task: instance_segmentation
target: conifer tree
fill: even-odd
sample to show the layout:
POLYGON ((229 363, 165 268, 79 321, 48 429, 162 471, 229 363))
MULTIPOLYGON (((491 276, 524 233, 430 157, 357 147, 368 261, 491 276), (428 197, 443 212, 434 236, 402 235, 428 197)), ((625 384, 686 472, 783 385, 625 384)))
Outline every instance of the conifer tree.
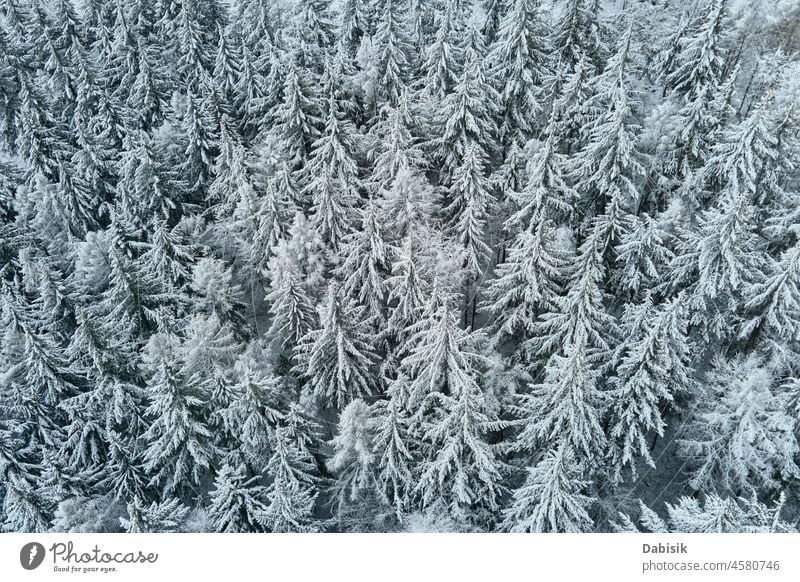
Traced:
POLYGON ((379 387, 374 371, 377 358, 369 331, 348 300, 344 298, 336 284, 330 284, 321 316, 320 327, 306 334, 295 349, 296 371, 307 379, 316 396, 327 405, 340 409, 354 399, 374 393, 379 387))
POLYGON ((707 390, 688 437, 680 441, 683 453, 692 466, 692 477, 690 484, 695 488, 708 487, 720 492, 730 492, 736 495, 747 495, 756 490, 781 490, 785 481, 796 477, 800 471, 795 463, 798 445, 795 435, 795 419, 786 413, 785 402, 786 394, 774 393, 773 382, 769 369, 762 366, 757 357, 751 356, 730 361, 717 361, 707 376, 707 390))
POLYGON ((592 499, 581 491, 586 487, 586 482, 581 479, 580 465, 576 463, 567 445, 562 443, 546 453, 544 457, 534 466, 530 468, 524 485, 515 491, 512 504, 504 513, 504 529, 515 532, 543 533, 547 532, 576 533, 584 532, 590 529, 593 524, 588 512, 592 499))
POLYGON ((409 77, 415 64, 415 53, 411 38, 406 10, 403 2, 396 0, 383 0, 377 4, 377 20, 373 43, 374 61, 381 99, 397 107, 401 96, 410 83, 409 77))
POLYGON ((211 504, 208 511, 208 516, 211 531, 219 533, 242 533, 263 531, 264 515, 266 507, 264 503, 265 496, 265 487, 255 484, 256 478, 247 479, 241 472, 228 465, 224 465, 216 476, 213 489, 211 493, 211 504))
POLYGON ((500 90, 502 109, 502 121, 500 125, 500 134, 502 142, 507 148, 510 143, 524 144, 533 134, 536 129, 536 117, 542 108, 542 99, 537 90, 541 85, 545 71, 546 53, 544 34, 539 16, 542 4, 537 0, 513 0, 509 6, 488 57, 491 64, 491 76, 500 90))
POLYGON ((267 490, 268 504, 263 516, 265 525, 273 532, 292 532, 309 533, 320 531, 321 527, 314 517, 314 508, 319 493, 317 486, 318 479, 315 475, 315 466, 309 454, 291 435, 291 428, 281 427, 276 432, 275 451, 268 464, 267 472, 273 480, 267 490))
POLYGON ((369 317, 374 319, 375 325, 380 325, 385 316, 387 293, 386 282, 389 272, 389 250, 383 239, 383 225, 379 223, 378 206, 370 199, 362 212, 361 229, 346 236, 341 247, 342 262, 335 271, 343 281, 343 291, 346 296, 351 298, 364 308, 369 317))
POLYGON ((414 486, 414 457, 411 451, 413 441, 409 429, 409 416, 404 410, 399 396, 390 387, 388 399, 378 401, 373 407, 372 412, 375 424, 374 453, 377 457, 377 467, 376 486, 385 504, 393 508, 398 521, 402 520, 405 513, 410 510, 414 486))
POLYGON ((312 222, 319 233, 334 251, 338 250, 340 242, 352 226, 354 210, 359 196, 360 182, 357 163, 354 158, 355 142, 352 128, 347 120, 342 118, 335 95, 328 95, 327 114, 324 133, 314 142, 312 154, 305 168, 306 186, 303 192, 310 198, 312 205, 312 222))
POLYGON ((184 491, 199 486, 214 464, 218 453, 202 414, 202 405, 207 396, 198 392, 191 382, 193 378, 186 378, 181 373, 181 363, 176 352, 175 339, 165 335, 155 334, 148 343, 146 355, 149 374, 148 398, 149 405, 146 411, 150 424, 144 436, 148 443, 148 447, 144 454, 145 468, 152 476, 151 485, 158 487, 167 494, 184 491))
POLYGON ((651 467, 655 466, 646 437, 651 431, 662 437, 666 424, 663 411, 665 402, 673 402, 676 396, 688 393, 693 386, 692 371, 687 365, 691 348, 687 335, 687 319, 683 295, 654 311, 648 300, 641 314, 633 309, 626 313, 627 319, 624 326, 625 336, 629 338, 623 345, 625 352, 617 368, 616 375, 610 382, 614 390, 610 427, 612 462, 618 470, 628 465, 636 477, 636 460, 639 456, 651 467))

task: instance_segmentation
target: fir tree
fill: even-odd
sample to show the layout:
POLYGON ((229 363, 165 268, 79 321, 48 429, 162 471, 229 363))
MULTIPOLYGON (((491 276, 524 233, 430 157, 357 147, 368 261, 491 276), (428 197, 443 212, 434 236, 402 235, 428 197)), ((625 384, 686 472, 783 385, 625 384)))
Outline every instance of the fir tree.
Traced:
POLYGON ((336 285, 331 283, 321 316, 320 327, 308 333, 295 348, 295 357, 299 363, 295 370, 307 379, 316 396, 327 405, 340 409, 354 399, 374 393, 379 387, 374 371, 376 360, 375 348, 372 344, 370 334, 349 302, 344 298, 336 285))
POLYGON ((247 479, 241 472, 234 469, 228 465, 224 465, 217 475, 214 484, 214 488, 211 493, 211 504, 208 511, 210 530, 219 533, 242 533, 263 531, 263 525, 266 520, 264 514, 266 507, 264 503, 265 496, 265 488, 256 484, 256 478, 247 479))

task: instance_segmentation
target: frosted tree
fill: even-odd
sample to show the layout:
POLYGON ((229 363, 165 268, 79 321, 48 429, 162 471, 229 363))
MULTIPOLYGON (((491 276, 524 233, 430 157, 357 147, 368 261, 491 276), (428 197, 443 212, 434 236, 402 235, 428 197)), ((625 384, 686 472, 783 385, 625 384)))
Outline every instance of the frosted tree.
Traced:
POLYGON ((674 258, 674 254, 667 244, 668 236, 655 219, 646 214, 640 216, 633 219, 630 230, 621 236, 617 249, 616 274, 615 287, 628 292, 634 296, 639 294, 644 290, 653 288, 661 279, 674 258))
POLYGON ((315 476, 316 466, 308 453, 291 435, 290 428, 282 427, 276 431, 275 450, 267 466, 267 472, 272 481, 267 490, 267 506, 263 515, 264 523, 272 532, 292 532, 309 533, 318 531, 322 528, 314 517, 314 509, 318 494, 317 483, 319 479, 315 476))
POLYGON ((319 136, 322 123, 321 114, 317 98, 307 79, 301 76, 294 64, 289 63, 282 77, 282 99, 272 114, 276 121, 270 131, 275 137, 283 151, 285 159, 292 169, 296 169, 308 159, 312 144, 319 136))
POLYGON ((380 100, 395 106, 399 104, 401 96, 410 83, 410 74, 415 62, 414 48, 412 44, 407 11, 405 3, 394 0, 382 0, 376 3, 376 28, 373 39, 374 65, 380 100))
POLYGON ((729 334, 729 309, 740 302, 743 289, 749 284, 762 280, 767 260, 764 251, 764 241, 755 230, 752 220, 755 210, 751 196, 746 192, 739 191, 735 182, 720 194, 717 205, 701 214, 696 248, 693 252, 698 271, 696 292, 701 303, 700 319, 708 333, 720 336, 729 334))
POLYGON ((210 492, 211 502, 208 511, 209 526, 211 531, 219 533, 243 533, 264 531, 266 487, 257 484, 257 477, 247 479, 240 470, 235 469, 228 465, 223 465, 216 477, 214 483, 214 489, 210 492))
POLYGON ((597 88, 593 101, 595 106, 604 111, 597 119, 581 129, 588 134, 586 146, 576 157, 576 189, 584 196, 588 196, 587 207, 596 209, 608 243, 615 245, 631 226, 631 213, 635 212, 640 197, 636 181, 644 172, 636 151, 637 127, 632 123, 634 104, 628 88, 628 74, 630 58, 631 28, 619 40, 617 52, 609 59, 605 72, 596 79, 597 88))
POLYGON ((270 311, 272 319, 267 335, 271 337, 279 338, 282 346, 290 349, 299 343, 306 334, 316 327, 318 317, 311 298, 294 273, 290 272, 281 276, 276 284, 268 293, 267 298, 270 303, 270 311))
POLYGON ((681 441, 681 448, 692 469, 691 486, 696 489, 706 488, 736 495, 748 495, 757 490, 779 490, 787 480, 798 477, 800 470, 794 462, 799 447, 795 435, 795 419, 786 413, 786 394, 775 388, 771 371, 760 362, 758 356, 716 361, 711 371, 707 374, 705 390, 689 436, 681 441))
POLYGON ((123 149, 119 162, 119 175, 115 204, 125 219, 131 221, 133 227, 144 228, 148 216, 158 215, 165 220, 178 215, 181 195, 173 188, 165 188, 165 179, 168 174, 153 149, 152 140, 143 132, 132 132, 123 140, 123 149))
POLYGON ((295 57, 299 66, 308 69, 321 71, 321 67, 324 62, 323 56, 328 48, 333 45, 335 38, 335 26, 330 16, 330 2, 326 0, 302 0, 294 7, 295 13, 294 22, 294 41, 296 45, 295 57))
POLYGON ((523 427, 514 446, 520 450, 535 451, 545 443, 553 441, 560 442, 569 449, 576 460, 582 461, 597 460, 605 451, 607 439, 602 424, 608 405, 608 395, 601 391, 600 375, 590 360, 584 344, 566 344, 563 355, 553 355, 545 368, 543 382, 531 385, 529 392, 520 396, 517 415, 524 419, 523 427))
MULTIPOLYGON (((666 503, 668 523, 640 501, 641 514, 640 521, 645 531, 656 533, 678 532, 705 533, 745 532, 754 533, 778 533, 795 532, 797 528, 781 518, 786 502, 786 495, 782 493, 771 506, 756 499, 721 497, 716 494, 709 494, 702 503, 698 500, 690 497, 682 497, 674 504, 666 503)), ((622 514, 619 523, 615 524, 615 530, 625 532, 637 532, 641 531, 629 516, 622 514)))
POLYGON ((415 489, 421 500, 422 507, 434 512, 444 512, 464 527, 486 527, 494 520, 502 490, 502 466, 487 438, 496 420, 488 407, 482 390, 478 383, 479 368, 483 361, 476 348, 477 337, 457 327, 453 313, 442 300, 438 309, 429 311, 430 325, 403 363, 410 371, 408 390, 410 397, 408 405, 421 432, 422 461, 419 467, 420 475, 415 489))
POLYGON ((430 395, 437 393, 453 396, 461 383, 474 382, 473 375, 483 360, 475 347, 481 335, 459 328, 456 314, 450 307, 450 299, 437 280, 434 284, 418 323, 411 328, 413 334, 409 340, 410 351, 401 362, 401 371, 406 377, 408 381, 407 391, 409 396, 408 409, 418 420, 425 412, 430 395))
MULTIPOLYGON (((589 66, 596 71, 602 70, 606 48, 601 35, 599 13, 601 3, 597 0, 567 0, 555 26, 553 42, 556 62, 556 75, 560 78, 573 72, 580 63, 589 66)), ((558 94, 560 90, 557 85, 554 92, 558 94)))
POLYGON ((299 283, 311 294, 315 294, 322 289, 331 257, 321 236, 312 226, 303 213, 298 211, 295 215, 286 237, 280 240, 273 250, 273 256, 268 260, 266 274, 270 282, 269 292, 273 291, 279 284, 283 276, 290 273, 294 275, 299 283))
POLYGON ((178 13, 173 26, 177 28, 177 36, 163 36, 162 38, 173 42, 177 41, 178 57, 176 67, 182 81, 187 85, 196 89, 200 84, 213 76, 214 52, 212 48, 216 45, 209 42, 212 38, 205 27, 209 26, 216 32, 217 23, 205 20, 204 3, 198 0, 189 0, 178 3, 178 13))
POLYGON ((666 78, 665 83, 679 98, 680 108, 678 112, 680 131, 677 140, 678 149, 675 161, 676 168, 682 177, 690 177, 706 159, 712 135, 719 127, 722 109, 719 99, 724 97, 726 53, 724 45, 724 34, 728 0, 715 0, 710 2, 702 22, 694 34, 685 37, 672 72, 666 78))
POLYGON ((342 239, 352 226, 355 208, 361 186, 358 167, 354 157, 356 145, 354 137, 354 131, 349 122, 341 116, 337 101, 333 95, 328 95, 328 106, 324 134, 313 144, 313 151, 304 171, 307 183, 304 192, 312 201, 312 222, 320 234, 330 245, 333 250, 337 250, 342 239))
POLYGON ((646 437, 650 432, 662 437, 666 424, 663 411, 666 403, 674 402, 675 396, 689 393, 694 386, 692 370, 688 366, 692 346, 687 336, 687 318, 684 296, 679 296, 655 311, 648 298, 642 308, 628 308, 623 326, 624 335, 627 339, 622 345, 623 355, 610 382, 612 389, 612 409, 609 423, 611 444, 612 462, 617 471, 628 466, 636 478, 636 461, 640 458, 651 467, 655 466, 646 437))
POLYGON ((462 166, 471 146, 480 149, 476 154, 482 158, 488 158, 496 152, 495 142, 497 130, 493 122, 494 105, 497 100, 494 91, 485 78, 480 57, 472 47, 468 47, 465 52, 464 68, 452 90, 442 101, 439 119, 442 129, 441 136, 438 142, 438 156, 442 161, 443 166, 440 181, 446 185, 452 184, 456 169, 462 166))
POLYGON ((580 247, 571 265, 566 294, 554 298, 555 308, 542 314, 533 326, 533 336, 523 347, 541 356, 558 352, 561 347, 578 346, 578 351, 586 351, 592 361, 612 348, 618 335, 617 325, 614 317, 605 308, 605 294, 602 284, 605 271, 602 258, 602 231, 595 227, 580 247))
POLYGON ((435 11, 435 20, 436 32, 431 44, 426 47, 422 69, 427 90, 434 99, 438 101, 444 98, 455 86, 463 63, 460 48, 459 38, 465 31, 465 15, 462 3, 457 0, 444 0, 442 7, 435 11))
POLYGON ((796 245, 784 252, 778 262, 770 262, 770 267, 764 279, 748 287, 745 293, 746 301, 744 305, 746 316, 739 333, 741 338, 749 338, 751 342, 762 340, 771 352, 788 362, 792 360, 797 343, 800 339, 800 262, 800 248, 796 245))
POLYGON ((522 145, 531 137, 536 129, 536 118, 542 107, 542 99, 536 88, 541 86, 547 59, 545 43, 545 34, 540 18, 541 4, 540 0, 512 0, 509 5, 488 58, 491 68, 491 77, 500 89, 502 109, 502 121, 500 131, 502 142, 507 145, 513 142, 522 145))
POLYGON ((355 527, 360 530, 368 530, 378 524, 370 523, 378 516, 381 501, 377 494, 377 458, 375 452, 375 424, 369 407, 362 399, 356 399, 345 408, 340 416, 337 433, 330 443, 334 452, 327 462, 327 467, 336 479, 331 492, 336 516, 341 526, 355 527))
POLYGON ((428 289, 428 283, 421 275, 418 270, 414 247, 408 239, 403 246, 395 255, 391 269, 391 277, 386 281, 389 291, 387 300, 389 312, 388 322, 389 326, 389 334, 401 340, 406 339, 411 332, 411 327, 421 318, 425 308, 428 289))
POLYGON ((138 41, 136 49, 136 75, 131 84, 130 90, 125 102, 129 110, 137 116, 138 128, 143 129, 153 126, 164 119, 167 113, 168 105, 167 83, 165 78, 166 74, 159 65, 153 53, 153 47, 138 41))
POLYGON ((207 256, 197 261, 192 270, 192 278, 190 286, 195 295, 195 308, 200 311, 216 315, 221 321, 230 323, 236 326, 239 333, 246 333, 245 322, 242 315, 244 311, 243 292, 240 286, 234 279, 232 269, 226 266, 224 262, 207 256))
POLYGON ((413 134, 414 121, 409 102, 408 92, 404 92, 399 96, 397 107, 387 104, 382 107, 372 132, 376 136, 378 143, 378 152, 375 157, 372 173, 368 182, 373 192, 389 191, 400 173, 418 172, 424 169, 426 165, 425 155, 422 148, 413 134))
POLYGON ((144 436, 149 446, 144 454, 145 468, 152 476, 151 485, 159 487, 167 494, 183 491, 188 488, 197 487, 208 474, 218 454, 212 436, 203 418, 202 405, 205 399, 203 393, 198 393, 190 383, 180 375, 180 365, 174 344, 175 339, 165 335, 155 334, 147 344, 146 358, 149 374, 149 383, 147 394, 149 403, 146 413, 150 424, 144 436))
POLYGON ((343 291, 346 296, 351 298, 364 308, 369 317, 374 319, 376 326, 385 319, 387 292, 386 282, 389 272, 389 250, 383 238, 383 227, 380 223, 377 205, 370 199, 361 213, 361 228, 346 236, 343 241, 341 249, 342 262, 336 269, 335 273, 343 280, 343 291))
POLYGON ((527 181, 520 192, 511 192, 510 197, 515 207, 515 211, 506 222, 505 228, 513 233, 520 230, 533 231, 539 222, 548 219, 559 222, 572 216, 572 207, 577 194, 568 181, 567 158, 558 151, 553 126, 547 131, 545 140, 530 158, 526 167, 527 181))
POLYGON ((349 56, 354 56, 359 47, 364 36, 368 36, 372 33, 373 15, 374 8, 368 0, 347 0, 342 7, 339 21, 337 37, 339 41, 346 47, 349 56))
POLYGON ((255 472, 260 471, 267 464, 274 439, 275 428, 284 417, 283 409, 284 405, 282 392, 284 385, 280 379, 270 375, 260 368, 251 355, 243 355, 237 361, 234 367, 236 378, 235 382, 230 388, 231 400, 226 409, 219 412, 227 434, 232 436, 236 445, 235 449, 255 472))
POLYGON ((408 415, 403 409, 400 396, 394 388, 389 388, 389 399, 378 401, 372 408, 373 421, 375 426, 374 445, 377 466, 376 485, 383 502, 393 509, 399 522, 411 508, 411 502, 415 484, 414 479, 414 457, 411 451, 414 441, 409 431, 410 425, 408 415))
POLYGON ((374 372, 377 357, 371 334, 348 300, 344 299, 337 285, 331 283, 321 314, 320 328, 315 329, 305 335, 294 351, 298 363, 295 370, 307 379, 316 396, 327 405, 341 409, 352 400, 375 392, 378 387, 374 372))
POLYGON ((557 242, 552 222, 542 220, 536 226, 534 232, 522 232, 517 235, 508 251, 505 262, 496 267, 496 277, 487 284, 485 301, 482 308, 493 317, 491 328, 498 343, 514 337, 530 338, 534 331, 533 323, 540 314, 555 308, 555 298, 560 296, 567 277, 569 264, 568 256, 557 242))
POLYGON ((181 128, 186 144, 183 159, 180 163, 178 170, 181 176, 186 182, 189 195, 193 198, 198 198, 206 190, 211 179, 211 168, 215 154, 218 150, 217 119, 210 100, 190 92, 186 95, 185 109, 181 118, 181 128))
POLYGON ((568 445, 562 443, 547 452, 539 462, 528 470, 526 481, 519 489, 515 490, 511 504, 504 512, 503 529, 514 532, 543 533, 547 532, 578 533, 589 531, 594 524, 588 512, 593 499, 582 492, 588 484, 582 479, 581 467, 575 460, 568 445))
POLYGON ((156 502, 147 503, 140 498, 136 497, 126 506, 127 516, 120 518, 120 524, 127 533, 159 533, 179 531, 183 528, 189 514, 190 509, 181 503, 179 499, 173 499, 162 503, 156 502))
POLYGON ((494 41, 499 30, 507 10, 507 0, 486 0, 483 4, 483 9, 486 15, 482 31, 486 41, 487 45, 491 45, 494 41))
MULTIPOLYGON (((451 231, 457 238, 463 249, 463 266, 470 281, 474 281, 483 270, 483 266, 491 252, 491 248, 487 242, 488 217, 492 214, 494 200, 492 196, 491 185, 485 174, 487 161, 477 144, 471 142, 464 153, 461 164, 454 170, 449 191, 450 204, 444 210, 451 215, 451 231)), ((474 297, 467 302, 474 302, 474 297)), ((475 292, 469 290, 470 296, 475 292)))

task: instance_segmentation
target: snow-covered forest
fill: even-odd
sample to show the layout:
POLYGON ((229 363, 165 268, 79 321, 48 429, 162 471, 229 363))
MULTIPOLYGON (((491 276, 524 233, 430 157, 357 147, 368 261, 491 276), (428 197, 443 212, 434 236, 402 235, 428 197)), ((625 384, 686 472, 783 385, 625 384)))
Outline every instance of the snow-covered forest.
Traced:
POLYGON ((612 531, 797 531, 800 508, 800 2, 791 0, 146 0, 0 0, 0 531, 256 532, 423 531, 605 532, 612 531))

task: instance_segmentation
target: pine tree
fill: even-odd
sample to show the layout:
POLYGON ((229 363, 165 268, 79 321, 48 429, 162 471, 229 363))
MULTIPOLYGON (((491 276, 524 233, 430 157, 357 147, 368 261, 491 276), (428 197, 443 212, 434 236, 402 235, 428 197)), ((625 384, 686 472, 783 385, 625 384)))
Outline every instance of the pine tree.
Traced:
POLYGON ((578 154, 576 161, 576 189, 588 198, 586 206, 596 209, 607 239, 607 244, 616 246, 620 239, 631 227, 632 214, 636 211, 640 197, 636 181, 644 172, 636 151, 636 126, 632 124, 634 104, 628 90, 628 73, 630 57, 631 28, 619 40, 617 52, 608 60, 606 71, 596 79, 597 88, 594 98, 595 106, 605 111, 587 127, 582 128, 588 135, 586 147, 578 154))
POLYGON ((610 426, 612 462, 617 471, 628 465, 635 479, 637 456, 652 467, 655 466, 646 437, 651 431, 662 437, 666 423, 664 417, 664 403, 674 402, 675 396, 688 393, 693 386, 692 371, 688 366, 691 346, 687 336, 687 320, 684 296, 680 296, 654 311, 648 299, 642 309, 630 309, 626 312, 625 335, 628 339, 621 347, 625 352, 610 383, 614 390, 610 426))
POLYGON ((333 250, 337 250, 342 239, 352 226, 354 210, 358 200, 361 186, 358 174, 358 167, 354 157, 355 142, 352 128, 347 120, 342 117, 335 96, 329 94, 327 115, 324 132, 320 138, 314 142, 312 154, 305 168, 306 186, 303 192, 312 200, 312 223, 333 250))
POLYGON ((514 492, 513 501, 510 507, 504 511, 503 528, 509 531, 539 533, 551 532, 568 533, 577 533, 589 531, 593 522, 588 512, 592 499, 582 492, 587 484, 581 477, 581 468, 570 452, 570 447, 563 442, 547 452, 543 458, 534 466, 529 468, 525 484, 514 492))
POLYGON ((422 148, 412 133, 413 123, 413 117, 410 107, 408 93, 404 92, 398 98, 398 106, 387 104, 382 107, 372 132, 378 142, 379 151, 376 156, 369 184, 373 192, 378 193, 391 190, 400 173, 418 172, 425 168, 425 157, 422 148))
POLYGON ((492 214, 494 200, 490 188, 490 184, 484 173, 486 161, 476 144, 470 143, 467 148, 461 165, 455 170, 450 188, 451 204, 444 210, 453 216, 450 227, 453 234, 460 244, 463 250, 462 264, 468 281, 465 320, 471 321, 473 325, 477 306, 477 292, 474 288, 491 253, 491 248, 487 242, 488 219, 492 214))
POLYGON ((541 220, 533 233, 522 232, 517 235, 508 251, 506 261, 496 268, 496 277, 487 284, 485 301, 483 307, 491 316, 493 321, 491 328, 495 335, 495 340, 501 342, 519 334, 524 339, 530 338, 534 332, 534 323, 539 314, 555 309, 556 298, 560 296, 567 276, 568 258, 556 241, 553 223, 541 220))
POLYGON ((455 398, 463 386, 469 392, 475 381, 476 370, 484 360, 477 350, 476 344, 482 338, 478 333, 466 331, 459 327, 456 314, 449 306, 449 298, 441 288, 437 280, 427 300, 421 319, 411 330, 413 334, 409 340, 409 352, 401 361, 401 373, 407 377, 409 400, 407 404, 408 410, 419 420, 427 411, 431 395, 438 394, 455 398))
POLYGON ((414 442, 409 431, 410 422, 407 414, 403 409, 399 398, 390 387, 388 399, 377 401, 372 410, 375 426, 374 446, 373 451, 377 458, 377 468, 376 485, 384 503, 393 508, 398 521, 402 521, 404 514, 411 509, 411 502, 414 486, 414 458, 410 449, 414 442))
POLYGON ((340 409, 356 398, 374 393, 379 387, 374 371, 377 358, 371 335, 348 300, 344 299, 336 284, 330 284, 321 316, 320 327, 308 333, 295 348, 295 357, 298 362, 295 370, 307 379, 317 398, 328 405, 340 409))
POLYGON ((777 262, 771 262, 766 278, 748 287, 745 295, 746 299, 744 306, 747 315, 739 333, 740 338, 761 338, 769 346, 769 350, 777 356, 790 361, 796 345, 800 338, 800 266, 800 249, 797 245, 785 251, 777 262))
POLYGON ((617 279, 614 283, 615 287, 629 292, 635 297, 645 290, 653 288, 663 278, 667 268, 674 258, 674 254, 667 244, 667 233, 661 228, 656 220, 646 214, 642 214, 641 217, 634 218, 630 230, 621 236, 617 249, 617 279))
MULTIPOLYGON (((666 504, 669 524, 640 501, 641 511, 640 521, 647 531, 655 533, 680 532, 706 533, 745 532, 781 533, 797 531, 795 527, 780 518, 787 499, 782 492, 771 508, 757 499, 722 497, 712 493, 702 503, 698 500, 687 496, 682 497, 674 504, 666 504)), ((627 515, 621 515, 621 524, 616 524, 615 530, 625 532, 641 532, 627 515)))
POLYGON ((497 100, 495 93, 484 77, 479 55, 469 46, 465 54, 464 70, 454 85, 452 92, 443 99, 439 120, 442 130, 438 145, 438 156, 443 166, 440 177, 440 182, 446 185, 451 185, 456 171, 463 165, 470 146, 478 150, 473 154, 487 161, 497 150, 494 142, 497 131, 493 122, 493 105, 497 100))
POLYGON ((577 194, 568 182, 567 157, 557 151, 557 144, 552 125, 546 133, 545 141, 527 162, 527 181, 520 192, 510 192, 510 198, 517 208, 505 224, 505 229, 512 232, 523 230, 531 232, 541 221, 549 219, 558 223, 565 219, 571 218, 573 207, 577 194))
POLYGON ((189 513, 190 509, 180 503, 180 499, 173 499, 162 503, 153 502, 148 505, 140 498, 136 498, 127 504, 127 517, 120 518, 121 525, 127 533, 159 533, 180 531, 183 527, 189 513))
POLYGON ((387 293, 386 282, 389 272, 389 250, 383 238, 383 226, 379 222, 377 205, 370 199, 361 213, 361 228, 345 237, 340 250, 342 261, 335 272, 343 281, 343 293, 365 309, 369 317, 378 325, 385 319, 387 293))
POLYGON ((226 409, 219 412, 225 429, 233 438, 235 452, 241 455, 251 468, 257 472, 267 464, 273 445, 275 428, 284 417, 282 410, 284 406, 282 392, 284 386, 280 379, 267 374, 249 357, 245 355, 239 358, 234 367, 236 381, 229 389, 233 399, 226 409))
POLYGON ((320 114, 316 97, 306 79, 302 78, 294 64, 289 63, 282 79, 282 98, 272 115, 276 121, 271 130, 284 152, 284 158, 293 170, 297 168, 308 159, 312 144, 319 136, 321 123, 320 114))
POLYGON ((379 88, 380 102, 386 102, 394 106, 398 105, 400 99, 410 82, 410 75, 414 62, 414 48, 411 41, 407 15, 404 3, 397 0, 383 0, 377 4, 377 19, 376 28, 373 40, 374 65, 379 88))
POLYGON ((665 79, 666 86, 671 88, 681 102, 678 114, 681 126, 675 163, 681 177, 688 178, 706 161, 710 143, 722 120, 723 113, 720 100, 724 103, 726 96, 724 69, 726 55, 723 42, 724 24, 727 14, 728 0, 715 0, 710 3, 702 23, 695 33, 685 39, 673 70, 665 79))
MULTIPOLYGON (((454 322, 450 321, 439 328, 430 330, 437 345, 450 344, 446 366, 447 384, 430 393, 427 406, 433 407, 429 418, 421 425, 424 459, 419 466, 420 476, 414 491, 420 496, 422 507, 434 511, 445 511, 460 524, 485 528, 493 522, 499 509, 499 500, 502 494, 502 466, 487 438, 487 434, 496 420, 488 409, 485 397, 476 379, 476 371, 472 366, 476 354, 460 350, 447 329, 454 322)), ((440 313, 443 320, 451 318, 450 313, 440 313)), ((441 347, 435 361, 441 361, 441 347)), ((418 350, 411 357, 420 355, 418 350)))
POLYGON ((453 89, 457 81, 463 62, 460 47, 459 38, 464 32, 466 27, 465 16, 461 2, 457 0, 444 0, 443 7, 435 12, 436 33, 432 43, 426 47, 424 62, 422 66, 426 87, 430 94, 435 100, 440 101, 453 89))
POLYGON ((297 345, 306 334, 317 327, 317 315, 311 299, 295 274, 290 272, 282 275, 267 295, 267 299, 270 303, 270 312, 273 317, 267 336, 280 338, 282 347, 290 349, 297 345))
POLYGON ((263 531, 266 506, 264 502, 266 496, 264 487, 256 484, 257 477, 248 479, 243 475, 241 470, 237 470, 228 465, 224 465, 220 470, 215 479, 214 488, 211 492, 211 504, 208 511, 208 517, 211 531, 219 533, 243 533, 263 531))
POLYGON ((785 481, 796 477, 800 470, 794 462, 799 447, 795 435, 795 420, 786 413, 786 394, 775 391, 770 370, 762 365, 757 356, 716 361, 706 379, 707 385, 688 437, 680 442, 684 456, 692 466, 691 486, 696 489, 704 488, 741 495, 759 491, 780 489, 785 481))
POLYGON ((495 40, 507 10, 507 0, 486 0, 483 4, 483 9, 486 16, 482 31, 487 45, 491 45, 495 40))
POLYGON ((539 17, 541 6, 540 0, 513 0, 509 6, 489 55, 491 77, 500 89, 502 109, 502 122, 500 126, 501 141, 507 146, 512 143, 524 144, 533 134, 536 129, 536 117, 542 108, 542 99, 536 88, 541 86, 546 69, 546 59, 545 37, 539 17))
POLYGON ((281 427, 276 432, 275 451, 268 464, 267 472, 273 480, 267 490, 268 504, 263 516, 265 525, 273 532, 292 532, 309 533, 320 531, 320 525, 314 517, 314 508, 319 493, 316 484, 318 480, 315 476, 315 466, 309 454, 292 438, 289 428, 281 427))
POLYGON ((608 395, 601 391, 600 375, 590 360, 585 343, 567 344, 563 350, 564 355, 553 355, 545 366, 543 382, 532 385, 529 393, 523 394, 520 398, 518 414, 526 420, 514 446, 520 450, 535 451, 545 443, 555 441, 568 448, 572 457, 578 462, 586 464, 597 461, 605 452, 607 438, 603 430, 603 421, 608 405, 608 395))
POLYGON ((374 7, 366 0, 346 0, 341 10, 341 16, 339 22, 337 38, 346 48, 349 56, 353 57, 361 43, 362 37, 372 35, 372 24, 374 7))
POLYGON ((148 342, 145 361, 149 369, 148 406, 146 413, 151 422, 144 436, 148 443, 148 447, 144 454, 145 468, 152 476, 151 485, 160 487, 164 494, 179 492, 199 486, 212 467, 218 454, 211 434, 202 415, 202 405, 207 397, 197 391, 188 378, 181 376, 181 363, 176 352, 175 339, 165 335, 155 334, 148 342))
MULTIPOLYGON (((553 41, 556 61, 556 76, 563 77, 575 71, 576 67, 582 62, 590 65, 596 71, 603 70, 603 58, 606 49, 602 39, 599 16, 600 4, 597 0, 567 0, 555 28, 553 41)), ((560 91, 558 84, 555 89, 556 94, 560 91)))
POLYGON ((375 426, 368 406, 362 399, 356 399, 346 406, 340 415, 337 433, 330 443, 334 452, 327 462, 327 467, 336 479, 331 492, 333 498, 334 514, 342 528, 354 528, 362 531, 371 529, 372 522, 380 507, 380 501, 377 495, 376 486, 377 460, 374 452, 375 426))
POLYGON ((533 337, 523 347, 541 356, 558 352, 561 347, 576 346, 579 352, 586 351, 586 355, 592 362, 613 348, 618 331, 615 319, 604 307, 605 295, 602 284, 604 273, 602 257, 602 232, 595 227, 579 248, 571 266, 566 295, 554 298, 555 309, 542 314, 533 326, 533 337))
POLYGON ((335 37, 334 25, 330 18, 330 2, 326 0, 301 0, 295 8, 296 12, 294 31, 294 38, 296 45, 295 57, 299 66, 317 72, 321 72, 321 67, 324 62, 324 55, 329 47, 333 45, 335 37))

